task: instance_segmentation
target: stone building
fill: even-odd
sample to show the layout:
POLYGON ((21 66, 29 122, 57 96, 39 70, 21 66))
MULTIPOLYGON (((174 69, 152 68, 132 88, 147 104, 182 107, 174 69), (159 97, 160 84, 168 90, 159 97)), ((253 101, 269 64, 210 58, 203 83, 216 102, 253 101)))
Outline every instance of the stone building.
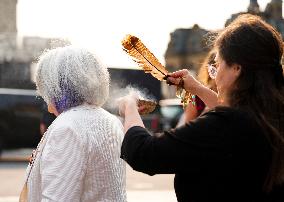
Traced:
MULTIPOLYGON (((196 23, 192 28, 186 29, 177 29, 170 34, 170 41, 167 49, 165 55, 165 64, 168 70, 172 72, 182 68, 187 68, 194 74, 197 72, 205 57, 209 49, 209 44, 208 44, 205 36, 209 33, 209 31, 199 27, 196 23)), ((175 89, 166 85, 164 82, 162 85, 162 94, 164 98, 171 98, 175 97, 175 89)))
POLYGON ((1 0, 0 3, 0 33, 17 33, 16 18, 16 9, 15 5, 17 4, 17 0, 1 0))
MULTIPOLYGON (((166 66, 169 71, 173 71, 177 70, 181 68, 188 68, 194 75, 198 71, 204 59, 210 48, 210 38, 211 34, 214 35, 214 32, 206 30, 201 28, 197 25, 195 25, 191 28, 187 29, 177 29, 170 34, 170 41, 167 49, 165 54, 165 58, 166 66)), ((237 17, 242 14, 248 13, 260 16, 266 21, 277 29, 281 34, 284 40, 284 20, 282 14, 282 0, 271 0, 267 5, 264 11, 260 10, 257 0, 250 0, 249 5, 246 11, 233 14, 231 16, 225 23, 225 27, 229 24, 237 17)), ((175 97, 175 89, 167 87, 166 85, 162 85, 163 91, 162 93, 164 98, 170 98, 175 97)))
POLYGON ((282 0, 271 0, 266 6, 265 10, 263 11, 260 10, 257 0, 250 0, 250 4, 249 4, 247 12, 243 12, 232 14, 231 18, 226 21, 225 26, 226 26, 229 24, 237 17, 241 14, 248 13, 260 16, 261 17, 267 22, 277 29, 281 34, 283 39, 284 39, 284 20, 282 14, 282 0))
POLYGON ((200 28, 196 23, 192 28, 186 29, 176 29, 173 33, 169 34, 171 39, 168 45, 165 55, 165 60, 167 68, 171 71, 175 71, 179 68, 188 68, 194 72, 199 68, 199 66, 209 49, 209 47, 204 36, 210 31, 200 28))
POLYGON ((17 0, 0 0, 0 88, 27 88, 31 89, 35 88, 34 82, 32 80, 32 76, 34 65, 33 63, 42 52, 46 49, 54 47, 61 46, 70 42, 65 42, 58 39, 45 38, 37 37, 19 37, 17 33, 17 20, 16 22, 17 14, 17 0))

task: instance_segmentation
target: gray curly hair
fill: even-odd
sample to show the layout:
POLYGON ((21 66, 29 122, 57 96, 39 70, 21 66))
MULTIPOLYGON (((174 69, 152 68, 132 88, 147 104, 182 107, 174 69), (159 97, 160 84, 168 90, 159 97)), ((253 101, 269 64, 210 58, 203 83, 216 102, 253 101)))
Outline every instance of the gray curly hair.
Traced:
POLYGON ((96 56, 87 50, 81 48, 77 48, 73 46, 67 46, 54 49, 43 53, 37 65, 36 82, 38 92, 48 104, 53 104, 59 113, 60 113, 70 108, 86 103, 101 107, 107 99, 109 92, 109 74, 106 66, 102 64, 96 56))

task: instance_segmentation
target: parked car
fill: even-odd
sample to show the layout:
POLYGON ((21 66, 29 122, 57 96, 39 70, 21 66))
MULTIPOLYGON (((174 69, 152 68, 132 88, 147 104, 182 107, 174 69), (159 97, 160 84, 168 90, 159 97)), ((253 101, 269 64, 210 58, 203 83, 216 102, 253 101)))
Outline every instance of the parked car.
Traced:
POLYGON ((17 148, 30 147, 36 147, 41 137, 40 132, 40 121, 42 117, 42 111, 44 104, 43 100, 36 96, 36 90, 12 89, 0 88, 0 139, 1 149, 17 148))
POLYGON ((144 115, 141 116, 143 122, 145 127, 151 132, 155 133, 156 132, 160 132, 162 128, 161 127, 160 117, 161 118, 159 111, 159 107, 157 106, 155 110, 155 111, 152 112, 152 113, 144 115))
POLYGON ((160 106, 160 119, 161 129, 163 130, 167 130, 173 128, 175 128, 180 118, 183 113, 183 108, 180 99, 163 99, 165 100, 160 100, 159 104, 160 106))

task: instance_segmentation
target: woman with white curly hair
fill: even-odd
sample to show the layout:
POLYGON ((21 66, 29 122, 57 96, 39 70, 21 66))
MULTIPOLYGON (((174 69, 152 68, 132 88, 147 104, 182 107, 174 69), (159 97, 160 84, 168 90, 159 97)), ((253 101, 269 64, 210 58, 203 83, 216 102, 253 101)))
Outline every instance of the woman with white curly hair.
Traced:
POLYGON ((39 93, 47 103, 49 111, 55 114, 57 117, 45 134, 38 147, 33 154, 31 162, 27 170, 27 195, 28 201, 34 202, 45 201, 111 201, 115 202, 126 201, 125 180, 125 165, 120 158, 120 148, 123 136, 123 126, 117 118, 101 108, 108 96, 109 90, 109 74, 106 67, 89 51, 71 46, 53 49, 43 54, 39 61, 36 76, 36 83, 39 93))

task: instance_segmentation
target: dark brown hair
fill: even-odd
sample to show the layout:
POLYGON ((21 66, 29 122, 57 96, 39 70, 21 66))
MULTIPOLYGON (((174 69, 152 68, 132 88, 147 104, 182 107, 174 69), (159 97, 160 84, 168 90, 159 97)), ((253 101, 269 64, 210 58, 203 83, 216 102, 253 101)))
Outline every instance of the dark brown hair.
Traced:
POLYGON ((272 148, 272 158, 269 171, 264 185, 264 190, 268 192, 272 190, 274 185, 280 184, 284 182, 284 84, 283 69, 281 64, 281 60, 283 52, 283 43, 280 34, 271 26, 262 20, 260 17, 246 14, 240 16, 220 33, 216 40, 215 45, 221 58, 230 66, 233 64, 237 64, 241 66, 241 73, 235 83, 235 87, 229 96, 229 102, 232 107, 245 109, 252 115, 265 132, 272 148))

